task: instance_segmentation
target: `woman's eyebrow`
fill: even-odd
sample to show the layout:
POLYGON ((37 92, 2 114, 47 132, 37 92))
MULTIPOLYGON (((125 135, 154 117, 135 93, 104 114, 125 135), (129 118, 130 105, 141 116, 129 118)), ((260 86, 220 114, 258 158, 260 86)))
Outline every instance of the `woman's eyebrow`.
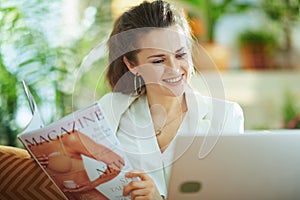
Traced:
MULTIPOLYGON (((156 54, 154 55, 148 56, 147 59, 155 57, 162 57, 166 55, 164 54, 156 54)), ((175 53, 181 52, 185 47, 181 47, 181 48, 175 51, 175 53)))
POLYGON ((181 52, 185 47, 181 47, 180 49, 176 50, 175 54, 176 53, 181 52))
POLYGON ((156 54, 154 55, 148 56, 147 59, 155 57, 162 57, 166 55, 162 54, 156 54))

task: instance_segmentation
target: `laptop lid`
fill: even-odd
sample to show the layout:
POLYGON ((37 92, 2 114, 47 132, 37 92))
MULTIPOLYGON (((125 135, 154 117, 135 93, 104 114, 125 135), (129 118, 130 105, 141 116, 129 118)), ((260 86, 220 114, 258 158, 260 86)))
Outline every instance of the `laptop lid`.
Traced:
POLYGON ((300 130, 295 132, 259 133, 244 134, 233 136, 223 136, 219 137, 216 144, 207 155, 199 159, 200 149, 203 144, 204 140, 209 138, 202 136, 181 136, 176 140, 175 147, 175 160, 172 167, 168 191, 168 199, 175 200, 190 200, 196 200, 200 199, 211 200, 228 200, 226 199, 235 200, 265 200, 300 199, 300 130))

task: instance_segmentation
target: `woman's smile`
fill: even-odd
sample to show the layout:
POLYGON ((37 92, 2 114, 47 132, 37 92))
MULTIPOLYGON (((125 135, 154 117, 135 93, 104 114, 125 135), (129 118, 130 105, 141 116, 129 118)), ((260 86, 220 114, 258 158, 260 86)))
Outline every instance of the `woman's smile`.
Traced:
POLYGON ((184 74, 183 74, 173 77, 163 79, 164 82, 172 86, 176 86, 182 83, 183 81, 184 74))

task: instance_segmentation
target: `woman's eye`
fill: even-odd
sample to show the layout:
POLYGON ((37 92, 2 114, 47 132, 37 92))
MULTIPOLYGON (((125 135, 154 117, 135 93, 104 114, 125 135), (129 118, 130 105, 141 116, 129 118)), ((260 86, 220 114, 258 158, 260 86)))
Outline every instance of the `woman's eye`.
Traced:
POLYGON ((186 53, 180 53, 176 55, 176 58, 182 58, 186 56, 188 54, 186 53))
POLYGON ((164 62, 164 61, 165 60, 162 59, 158 60, 152 61, 152 63, 157 64, 164 62))

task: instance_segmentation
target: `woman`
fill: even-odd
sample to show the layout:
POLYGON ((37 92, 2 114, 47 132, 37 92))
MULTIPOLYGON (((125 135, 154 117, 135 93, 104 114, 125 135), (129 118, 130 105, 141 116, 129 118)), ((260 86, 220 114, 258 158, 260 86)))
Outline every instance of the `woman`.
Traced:
POLYGON ((145 2, 127 11, 116 20, 108 42, 109 54, 109 67, 107 73, 107 78, 114 92, 106 95, 99 101, 106 113, 113 130, 122 145, 122 149, 127 155, 132 165, 135 170, 127 173, 128 178, 138 178, 138 180, 131 181, 128 185, 124 186, 123 195, 131 194, 132 199, 164 199, 167 195, 167 186, 170 170, 170 166, 174 160, 172 153, 174 141, 179 135, 183 135, 215 133, 219 134, 243 132, 243 113, 240 107, 236 103, 205 97, 191 89, 189 82, 193 69, 191 50, 191 36, 186 19, 169 3, 162 1, 155 1, 151 3, 145 2))

